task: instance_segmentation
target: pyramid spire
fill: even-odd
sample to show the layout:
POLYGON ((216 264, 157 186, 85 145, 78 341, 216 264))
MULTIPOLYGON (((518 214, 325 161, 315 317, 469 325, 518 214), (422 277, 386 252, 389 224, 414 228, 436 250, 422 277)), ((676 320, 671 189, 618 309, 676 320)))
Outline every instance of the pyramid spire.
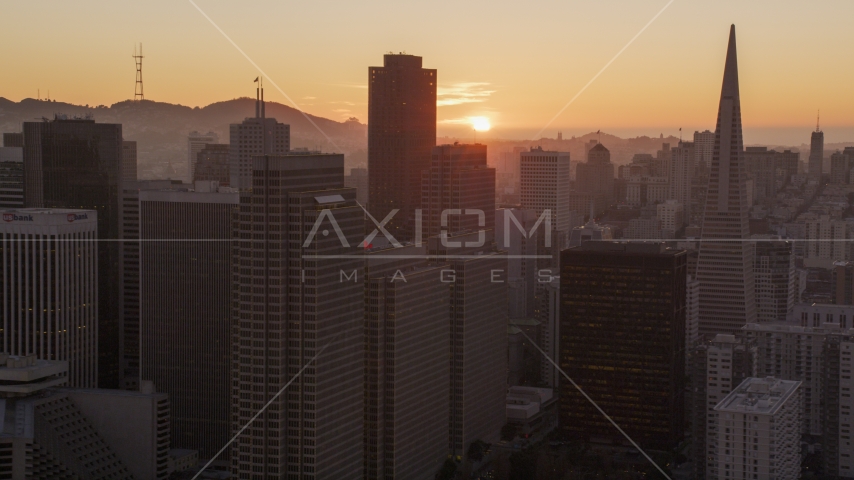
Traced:
POLYGON ((738 68, 735 29, 735 25, 731 25, 727 53, 726 58, 721 97, 731 97, 738 101, 739 95, 738 68))

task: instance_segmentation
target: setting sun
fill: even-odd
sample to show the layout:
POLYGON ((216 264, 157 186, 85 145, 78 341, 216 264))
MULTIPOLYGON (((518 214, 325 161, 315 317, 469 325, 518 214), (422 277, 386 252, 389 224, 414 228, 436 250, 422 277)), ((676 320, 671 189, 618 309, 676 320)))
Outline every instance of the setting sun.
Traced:
POLYGON ((470 121, 471 120, 474 130, 479 131, 486 131, 490 130, 491 126, 489 120, 485 117, 471 117, 470 121))

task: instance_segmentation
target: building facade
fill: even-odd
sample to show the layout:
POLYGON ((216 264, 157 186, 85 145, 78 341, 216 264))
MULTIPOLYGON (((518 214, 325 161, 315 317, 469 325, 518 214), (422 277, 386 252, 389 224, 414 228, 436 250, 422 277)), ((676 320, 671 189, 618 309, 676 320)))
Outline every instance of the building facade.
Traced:
MULTIPOLYGON (((563 251, 561 257, 561 322, 560 367, 599 404, 628 435, 645 448, 669 449, 678 443, 683 434, 687 257, 686 252, 666 249, 663 243, 588 242, 563 251)), ((613 427, 571 384, 564 382, 561 386, 560 424, 565 433, 592 443, 622 443, 626 441, 613 427)))
POLYGON ((190 182, 194 181, 195 177, 195 169, 198 158, 198 154, 205 148, 207 144, 218 144, 218 135, 213 132, 209 132, 206 134, 202 134, 197 131, 193 131, 188 134, 187 141, 187 181, 190 182))
POLYGON ((273 118, 265 118, 265 104, 263 98, 263 89, 260 89, 260 97, 256 96, 256 115, 245 119, 241 124, 231 124, 229 128, 229 186, 243 191, 251 188, 253 165, 253 157, 260 155, 277 155, 286 154, 290 149, 290 126, 278 122, 273 118))
POLYGON ((548 211, 551 216, 552 226, 555 230, 567 232, 572 228, 571 221, 571 213, 569 208, 570 194, 570 152, 545 151, 540 147, 531 147, 530 151, 521 151, 520 168, 521 198, 521 208, 534 211, 537 217, 548 211))
POLYGON ((436 112, 437 70, 422 68, 422 57, 403 54, 385 54, 383 67, 369 67, 368 96, 368 160, 369 180, 368 209, 378 220, 384 218, 394 210, 399 210, 386 227, 391 234, 400 241, 410 241, 415 235, 415 210, 420 208, 421 199, 422 171, 430 168, 432 148, 436 145, 436 112))
POLYGON ((23 147, 18 147, 4 146, 0 148, 0 209, 15 209, 24 207, 24 178, 23 155, 23 147))
POLYGON ((98 302, 99 292, 98 274, 97 213, 92 210, 48 209, 21 209, 17 210, 3 210, 0 225, 0 310, 3 324, 0 333, 3 352, 14 355, 35 355, 40 359, 67 361, 69 386, 93 388, 98 385, 99 319, 98 302))
POLYGON ((232 218, 238 205, 238 193, 197 192, 166 190, 140 191, 140 331, 139 335, 141 379, 152 382, 171 398, 172 444, 175 448, 199 450, 200 458, 209 459, 230 439, 231 307, 232 288, 231 259, 232 218))

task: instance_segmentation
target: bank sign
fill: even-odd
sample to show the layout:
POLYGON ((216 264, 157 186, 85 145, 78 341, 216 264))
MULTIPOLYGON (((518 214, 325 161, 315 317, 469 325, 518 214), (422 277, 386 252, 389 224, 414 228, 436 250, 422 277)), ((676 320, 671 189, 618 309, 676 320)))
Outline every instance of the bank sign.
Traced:
POLYGON ((70 224, 77 220, 84 220, 88 219, 88 215, 86 214, 75 214, 69 213, 67 216, 67 220, 70 224))
POLYGON ((29 222, 33 222, 33 215, 22 215, 11 213, 3 213, 3 220, 6 222, 20 221, 29 222))

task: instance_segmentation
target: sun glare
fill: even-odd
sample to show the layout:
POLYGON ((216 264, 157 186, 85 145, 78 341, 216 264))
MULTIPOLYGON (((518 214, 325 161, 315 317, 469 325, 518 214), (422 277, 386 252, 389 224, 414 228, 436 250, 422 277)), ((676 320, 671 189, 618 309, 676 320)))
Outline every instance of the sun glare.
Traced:
POLYGON ((474 130, 479 131, 486 131, 490 130, 491 126, 489 120, 485 117, 471 117, 470 121, 471 120, 474 130))

